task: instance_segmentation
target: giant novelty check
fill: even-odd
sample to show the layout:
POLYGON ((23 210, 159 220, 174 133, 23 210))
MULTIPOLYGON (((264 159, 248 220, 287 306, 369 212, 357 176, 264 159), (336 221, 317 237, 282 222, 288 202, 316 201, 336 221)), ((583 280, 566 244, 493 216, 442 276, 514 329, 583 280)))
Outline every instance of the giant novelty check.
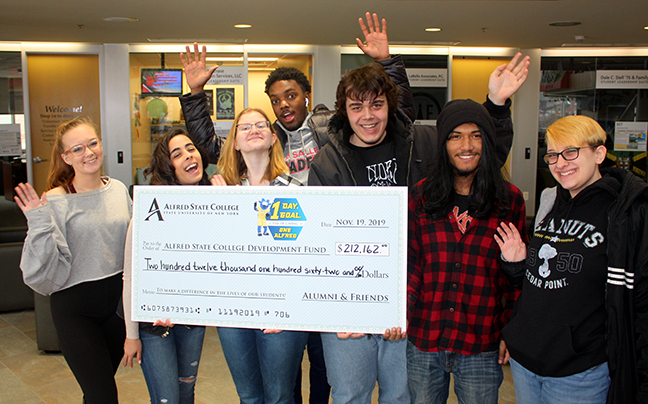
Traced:
POLYGON ((407 204, 407 187, 274 187, 140 186, 135 188, 133 211, 133 320, 150 321, 167 318, 177 324, 216 325, 230 327, 348 332, 383 333, 386 328, 406 326, 407 204))

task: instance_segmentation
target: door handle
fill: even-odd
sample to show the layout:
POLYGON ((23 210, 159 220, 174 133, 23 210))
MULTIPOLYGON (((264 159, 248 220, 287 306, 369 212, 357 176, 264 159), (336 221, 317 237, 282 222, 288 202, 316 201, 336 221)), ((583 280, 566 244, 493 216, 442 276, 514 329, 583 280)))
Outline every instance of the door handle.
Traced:
POLYGON ((46 161, 49 161, 46 159, 41 159, 41 158, 37 156, 33 158, 33 162, 36 164, 46 161))

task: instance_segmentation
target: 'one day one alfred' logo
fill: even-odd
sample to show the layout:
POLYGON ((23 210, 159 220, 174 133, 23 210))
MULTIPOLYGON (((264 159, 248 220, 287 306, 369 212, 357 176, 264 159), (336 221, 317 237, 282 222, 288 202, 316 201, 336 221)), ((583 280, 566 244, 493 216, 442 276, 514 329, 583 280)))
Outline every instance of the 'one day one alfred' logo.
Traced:
POLYGON ((254 203, 254 209, 257 213, 258 217, 257 226, 257 232, 258 236, 271 236, 276 240, 296 240, 303 226, 295 226, 296 222, 307 221, 299 203, 296 198, 276 198, 272 201, 269 199, 262 198, 254 203))

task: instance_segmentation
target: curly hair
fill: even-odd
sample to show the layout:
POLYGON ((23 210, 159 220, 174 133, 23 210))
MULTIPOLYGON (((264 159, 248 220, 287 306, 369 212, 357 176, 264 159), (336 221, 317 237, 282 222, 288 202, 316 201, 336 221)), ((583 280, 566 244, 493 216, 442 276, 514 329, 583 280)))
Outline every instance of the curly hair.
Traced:
POLYGON ((62 140, 63 136, 71 130, 84 125, 88 126, 97 134, 97 128, 90 117, 84 116, 80 116, 59 125, 56 132, 54 143, 51 153, 50 166, 47 181, 46 191, 59 187, 63 187, 68 194, 70 192, 69 185, 71 184, 75 174, 73 167, 67 164, 62 157, 65 152, 62 140))
MULTIPOLYGON (((267 114, 262 110, 254 108, 246 108, 238 114, 222 147, 220 157, 218 161, 218 169, 228 185, 239 185, 245 176, 247 169, 244 159, 240 151, 235 149, 237 130, 236 126, 243 115, 253 112, 260 113, 266 121, 269 121, 267 114)), ((271 181, 281 174, 290 172, 285 162, 282 146, 277 140, 269 150, 270 160, 264 175, 264 179, 271 181)), ((269 129, 274 136, 275 130, 273 125, 269 125, 269 129)))
POLYGON ((267 79, 265 82, 265 93, 269 95, 269 89, 276 81, 291 80, 295 80, 304 93, 311 92, 311 85, 308 79, 305 74, 301 71, 293 67, 280 67, 277 68, 269 74, 267 79))
MULTIPOLYGON (((174 136, 183 135, 191 139, 187 131, 182 128, 174 128, 164 134, 159 140, 151 156, 151 160, 149 166, 144 170, 144 175, 148 177, 150 174, 150 185, 181 185, 178 181, 170 156, 169 143, 174 136)), ((209 160, 208 153, 199 146, 194 144, 200 154, 203 168, 203 175, 198 185, 204 185, 211 184, 205 170, 209 164, 209 160)))
POLYGON ((354 69, 347 73, 341 80, 338 85, 336 95, 335 109, 337 115, 343 118, 347 118, 346 105, 347 98, 359 101, 369 100, 381 95, 385 95, 387 102, 390 116, 396 112, 398 106, 399 90, 385 71, 383 66, 379 63, 373 62, 360 68, 354 69))

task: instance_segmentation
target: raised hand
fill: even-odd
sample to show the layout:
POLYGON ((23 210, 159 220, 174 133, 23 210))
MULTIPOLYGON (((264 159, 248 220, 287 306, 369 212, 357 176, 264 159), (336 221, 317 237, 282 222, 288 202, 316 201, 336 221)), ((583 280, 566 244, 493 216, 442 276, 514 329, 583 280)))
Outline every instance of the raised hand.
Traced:
POLYGON ((14 189, 16 193, 14 199, 20 209, 24 212, 37 207, 47 204, 47 198, 44 192, 40 200, 36 192, 32 186, 28 183, 19 183, 14 189))
POLYGON ((491 75, 489 81, 489 97, 492 102, 497 105, 504 105, 507 99, 517 92, 528 77, 528 69, 530 62, 530 57, 526 56, 518 63, 519 59, 521 58, 522 54, 518 52, 511 60, 508 64, 503 64, 497 67, 491 75))
POLYGON ((513 262, 518 262, 526 259, 527 252, 526 245, 522 239, 518 230, 512 223, 506 224, 502 222, 496 231, 500 234, 495 236, 495 240, 499 246, 503 257, 506 261, 513 262))
POLYGON ((187 83, 191 90, 192 95, 202 92, 204 86, 209 80, 214 72, 218 67, 218 65, 214 65, 208 71, 206 68, 206 46, 202 46, 202 52, 199 53, 199 45, 194 41, 194 51, 192 55, 189 46, 186 46, 186 56, 184 53, 180 53, 180 58, 185 72, 187 83))
POLYGON ((359 23, 365 38, 366 45, 358 38, 356 38, 357 45, 362 51, 364 53, 377 61, 382 61, 390 58, 388 38, 387 37, 386 19, 382 18, 382 29, 380 29, 379 21, 376 13, 373 14, 373 23, 371 18, 371 14, 367 11, 366 16, 367 23, 366 26, 363 19, 359 17, 359 23))

